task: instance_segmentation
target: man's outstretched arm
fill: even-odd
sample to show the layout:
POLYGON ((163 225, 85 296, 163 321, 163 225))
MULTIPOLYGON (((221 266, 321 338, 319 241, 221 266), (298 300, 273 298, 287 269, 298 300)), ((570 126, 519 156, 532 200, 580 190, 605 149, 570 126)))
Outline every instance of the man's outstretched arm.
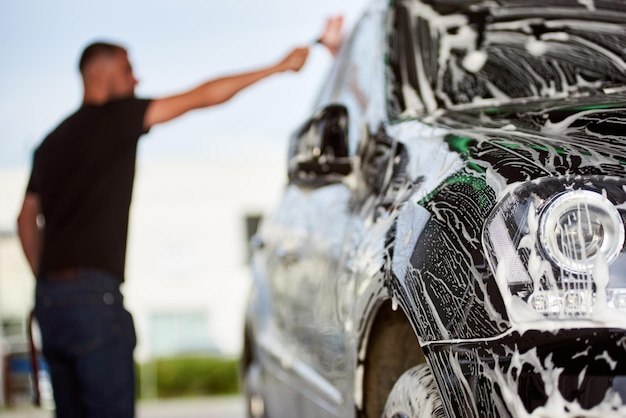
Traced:
POLYGON ((157 124, 166 122, 182 115, 191 110, 203 108, 219 104, 227 101, 240 91, 273 74, 288 71, 299 71, 304 64, 308 55, 309 49, 305 47, 292 50, 287 56, 277 63, 257 70, 214 79, 206 82, 190 90, 180 94, 153 100, 148 106, 144 119, 144 127, 148 129, 157 124))

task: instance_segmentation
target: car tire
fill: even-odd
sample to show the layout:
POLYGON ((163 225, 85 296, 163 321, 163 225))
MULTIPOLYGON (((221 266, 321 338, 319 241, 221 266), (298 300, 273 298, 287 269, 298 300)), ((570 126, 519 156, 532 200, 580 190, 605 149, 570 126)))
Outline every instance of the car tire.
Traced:
POLYGON ((247 418, 267 418, 264 400, 259 390, 260 368, 257 364, 253 362, 246 368, 244 376, 244 389, 246 401, 246 408, 247 418))
POLYGON ((382 417, 385 418, 418 418, 445 417, 442 402, 433 376, 427 364, 421 364, 410 369, 403 373, 394 385, 387 399, 382 417))

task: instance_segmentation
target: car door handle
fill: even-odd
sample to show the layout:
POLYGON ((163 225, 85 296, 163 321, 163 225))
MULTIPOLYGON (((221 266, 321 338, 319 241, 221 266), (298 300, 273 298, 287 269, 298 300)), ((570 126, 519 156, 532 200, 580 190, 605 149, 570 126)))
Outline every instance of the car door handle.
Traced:
POLYGON ((300 256, 299 256, 298 252, 289 249, 289 250, 282 247, 281 247, 276 250, 276 255, 279 260, 283 263, 288 265, 293 264, 294 264, 299 261, 300 256))

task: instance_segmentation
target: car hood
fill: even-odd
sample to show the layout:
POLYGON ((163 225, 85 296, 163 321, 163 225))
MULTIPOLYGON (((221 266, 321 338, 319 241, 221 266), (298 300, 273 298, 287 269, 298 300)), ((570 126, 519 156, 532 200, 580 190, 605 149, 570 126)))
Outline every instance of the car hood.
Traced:
POLYGON ((496 168, 509 182, 530 180, 543 176, 589 174, 624 176, 624 168, 626 164, 626 91, 617 93, 589 95, 585 97, 508 104, 503 106, 474 109, 461 112, 448 112, 437 121, 451 130, 447 138, 450 147, 472 161, 472 165, 480 169, 496 168))

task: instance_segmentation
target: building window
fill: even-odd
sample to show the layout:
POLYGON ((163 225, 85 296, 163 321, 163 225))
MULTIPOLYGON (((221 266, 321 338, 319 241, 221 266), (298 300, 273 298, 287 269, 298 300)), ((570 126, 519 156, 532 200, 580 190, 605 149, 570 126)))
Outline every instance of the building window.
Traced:
POLYGON ((246 244, 247 252, 247 258, 246 262, 250 263, 252 256, 252 239, 257 232, 262 216, 258 214, 248 214, 245 218, 246 244))
POLYGON ((209 331, 208 315, 204 312, 184 312, 180 313, 168 312, 155 313, 150 316, 150 349, 152 357, 162 357, 180 354, 198 353, 209 354, 218 352, 218 348, 211 337, 209 331))

